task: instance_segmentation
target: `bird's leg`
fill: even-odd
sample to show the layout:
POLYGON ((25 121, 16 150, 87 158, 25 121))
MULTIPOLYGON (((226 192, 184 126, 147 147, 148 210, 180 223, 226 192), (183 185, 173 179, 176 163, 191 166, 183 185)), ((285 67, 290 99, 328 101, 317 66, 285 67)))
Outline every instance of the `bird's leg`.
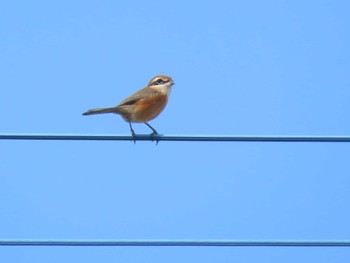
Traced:
POLYGON ((146 122, 144 123, 153 131, 151 135, 158 135, 158 133, 151 125, 146 122))
POLYGON ((135 145, 136 142, 135 137, 135 133, 132 127, 131 122, 129 122, 129 127, 130 125, 131 134, 135 145))
MULTIPOLYGON (((146 122, 144 122, 153 132, 150 134, 153 139, 154 137, 154 135, 158 135, 158 133, 151 125, 146 122)), ((157 140, 156 139, 157 143, 156 143, 157 145, 159 141, 157 140)))

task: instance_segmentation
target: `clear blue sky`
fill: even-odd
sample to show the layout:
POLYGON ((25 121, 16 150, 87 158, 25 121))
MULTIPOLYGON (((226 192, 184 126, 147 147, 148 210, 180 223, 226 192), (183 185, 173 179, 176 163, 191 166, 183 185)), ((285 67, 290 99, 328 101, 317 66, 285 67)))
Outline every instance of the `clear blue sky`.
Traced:
MULTIPOLYGON (((162 134, 255 135, 349 135, 350 89, 350 1, 285 1, 9 1, 1 1, 0 8, 1 133, 129 134, 129 125, 118 116, 110 115, 84 117, 80 114, 90 108, 116 105, 127 96, 144 86, 154 74, 170 74, 176 83, 166 110, 151 124, 162 134)), ((349 144, 311 143, 238 143, 160 142, 158 146, 150 142, 133 142, 0 141, 0 239, 211 239, 262 240, 288 239, 303 240, 350 240, 350 191, 349 144)), ((1 262, 308 262, 344 262, 350 258, 350 248, 232 248, 86 247, 0 247, 1 262)), ((149 133, 146 125, 134 124, 136 133, 149 133)))

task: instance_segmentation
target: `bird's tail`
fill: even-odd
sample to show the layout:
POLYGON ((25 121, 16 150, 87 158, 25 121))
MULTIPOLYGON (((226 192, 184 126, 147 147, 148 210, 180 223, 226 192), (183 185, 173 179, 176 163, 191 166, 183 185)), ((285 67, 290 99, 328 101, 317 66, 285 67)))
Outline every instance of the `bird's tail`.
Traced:
POLYGON ((113 108, 101 108, 91 109, 83 113, 82 115, 91 115, 95 114, 110 113, 118 113, 118 110, 117 112, 116 107, 111 107, 113 108))

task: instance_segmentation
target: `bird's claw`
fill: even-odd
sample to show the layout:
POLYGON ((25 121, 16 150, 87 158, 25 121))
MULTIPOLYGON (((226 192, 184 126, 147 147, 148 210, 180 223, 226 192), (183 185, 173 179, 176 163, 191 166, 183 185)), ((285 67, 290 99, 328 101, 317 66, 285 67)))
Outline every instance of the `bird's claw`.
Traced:
POLYGON ((134 131, 132 129, 132 134, 131 132, 133 142, 135 143, 133 144, 136 144, 136 140, 135 135, 136 135, 134 131))
MULTIPOLYGON (((155 139, 155 136, 159 134, 155 131, 153 131, 150 135, 152 139, 152 143, 155 139)), ((156 145, 158 145, 159 141, 160 140, 156 139, 156 145)))

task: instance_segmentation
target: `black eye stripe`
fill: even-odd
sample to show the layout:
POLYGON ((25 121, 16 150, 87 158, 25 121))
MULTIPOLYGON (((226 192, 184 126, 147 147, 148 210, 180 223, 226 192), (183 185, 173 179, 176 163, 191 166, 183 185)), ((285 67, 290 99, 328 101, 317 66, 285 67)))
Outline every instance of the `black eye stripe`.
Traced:
POLYGON ((154 84, 157 85, 163 84, 169 82, 169 80, 157 79, 158 80, 154 81, 154 84))

